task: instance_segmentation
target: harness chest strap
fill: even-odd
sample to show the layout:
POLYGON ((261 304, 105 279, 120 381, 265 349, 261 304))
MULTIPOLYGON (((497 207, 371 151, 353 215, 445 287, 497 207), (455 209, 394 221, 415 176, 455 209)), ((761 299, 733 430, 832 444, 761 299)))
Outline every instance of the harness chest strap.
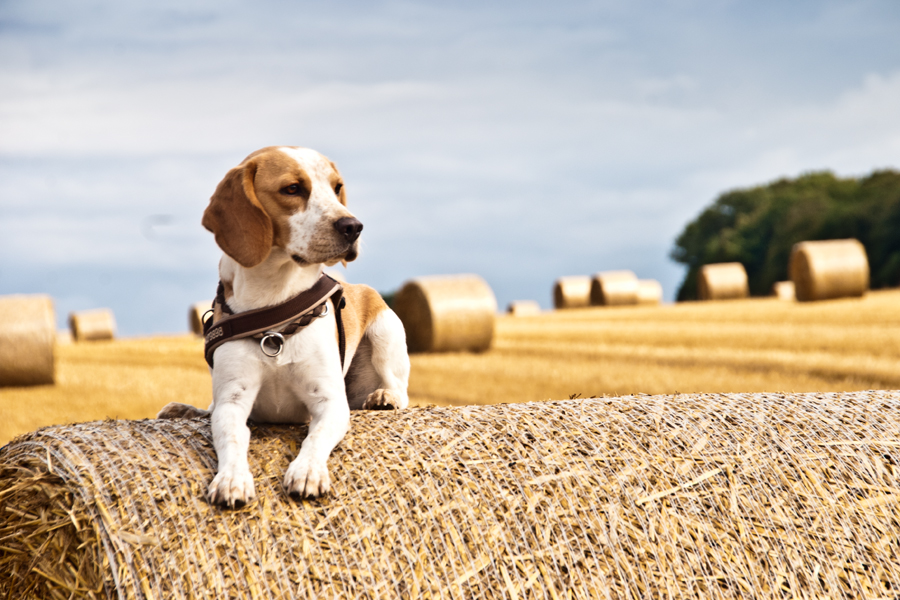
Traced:
MULTIPOLYGON (((298 328, 307 325, 315 317, 323 314, 325 310, 318 308, 330 299, 334 304, 338 335, 340 357, 343 368, 346 342, 341 313, 344 304, 343 289, 340 283, 323 273, 318 281, 310 288, 283 303, 270 307, 234 314, 230 314, 215 322, 210 318, 204 324, 205 346, 205 358, 211 368, 213 364, 213 355, 216 348, 229 341, 251 337, 288 325, 289 329, 295 322, 298 326, 284 332, 289 335, 298 328)), ((219 303, 224 313, 227 307, 218 293, 213 308, 219 303)))

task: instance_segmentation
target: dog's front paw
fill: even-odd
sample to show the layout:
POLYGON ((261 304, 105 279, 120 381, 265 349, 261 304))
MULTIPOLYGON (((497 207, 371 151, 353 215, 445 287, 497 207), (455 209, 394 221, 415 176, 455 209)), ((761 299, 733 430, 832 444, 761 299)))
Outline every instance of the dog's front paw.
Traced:
POLYGON ((392 410, 405 408, 407 403, 398 391, 390 389, 379 389, 369 395, 361 408, 365 410, 392 410))
POLYGON ((302 450, 300 455, 291 463, 286 473, 284 481, 284 487, 288 494, 303 497, 316 497, 326 494, 330 489, 330 477, 325 461, 316 461, 303 455, 302 450))
POLYGON ((251 473, 246 469, 231 469, 221 470, 216 476, 208 488, 208 498, 211 503, 227 505, 232 508, 240 507, 250 502, 255 496, 255 487, 251 473))
POLYGON ((157 415, 157 419, 172 419, 179 418, 192 419, 206 417, 210 415, 209 411, 200 409, 193 406, 181 403, 173 402, 163 407, 157 415))

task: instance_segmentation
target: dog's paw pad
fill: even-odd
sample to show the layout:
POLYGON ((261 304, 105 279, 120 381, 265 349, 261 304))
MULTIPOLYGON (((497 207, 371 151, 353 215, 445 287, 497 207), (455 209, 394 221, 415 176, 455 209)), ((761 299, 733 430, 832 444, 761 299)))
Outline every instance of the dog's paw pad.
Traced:
POLYGON ((328 493, 330 489, 330 476, 326 465, 324 461, 320 463, 298 456, 290 465, 286 473, 284 481, 284 488, 288 494, 295 497, 308 498, 317 497, 328 493))
POLYGON ((233 508, 239 508, 250 502, 255 496, 255 488, 252 476, 248 470, 241 471, 234 470, 229 472, 222 471, 218 473, 208 488, 208 499, 211 503, 224 505, 233 508))
POLYGON ((392 410, 403 407, 403 404, 399 393, 394 390, 386 389, 379 389, 369 395, 361 408, 365 410, 392 410))

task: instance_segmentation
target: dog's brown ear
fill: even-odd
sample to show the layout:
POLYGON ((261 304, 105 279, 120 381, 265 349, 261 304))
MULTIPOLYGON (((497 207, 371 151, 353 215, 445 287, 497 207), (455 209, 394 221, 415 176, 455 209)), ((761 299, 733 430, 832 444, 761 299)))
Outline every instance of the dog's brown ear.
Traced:
POLYGON ((216 242, 223 251, 244 267, 253 267, 266 259, 270 252, 273 242, 273 226, 270 218, 256 196, 254 182, 257 166, 256 161, 250 160, 229 171, 219 184, 202 218, 202 225, 214 234, 216 242))

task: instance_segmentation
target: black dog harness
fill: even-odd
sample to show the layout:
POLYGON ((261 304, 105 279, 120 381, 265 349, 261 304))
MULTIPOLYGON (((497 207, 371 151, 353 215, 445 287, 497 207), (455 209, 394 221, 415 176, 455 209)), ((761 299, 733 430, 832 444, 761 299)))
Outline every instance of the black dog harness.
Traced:
POLYGON ((285 338, 296 333, 299 329, 309 325, 314 319, 326 316, 328 312, 328 302, 329 298, 334 307, 338 333, 339 349, 342 368, 344 363, 346 342, 341 313, 346 301, 343 296, 343 288, 339 282, 323 273, 315 285, 285 302, 274 306, 234 314, 225 301, 223 283, 219 282, 216 296, 211 309, 203 314, 213 313, 203 323, 205 342, 205 359, 212 369, 214 351, 224 343, 238 339, 253 337, 260 340, 260 347, 263 353, 271 357, 278 356, 283 349, 285 338), (227 315, 214 322, 216 313, 227 315))

